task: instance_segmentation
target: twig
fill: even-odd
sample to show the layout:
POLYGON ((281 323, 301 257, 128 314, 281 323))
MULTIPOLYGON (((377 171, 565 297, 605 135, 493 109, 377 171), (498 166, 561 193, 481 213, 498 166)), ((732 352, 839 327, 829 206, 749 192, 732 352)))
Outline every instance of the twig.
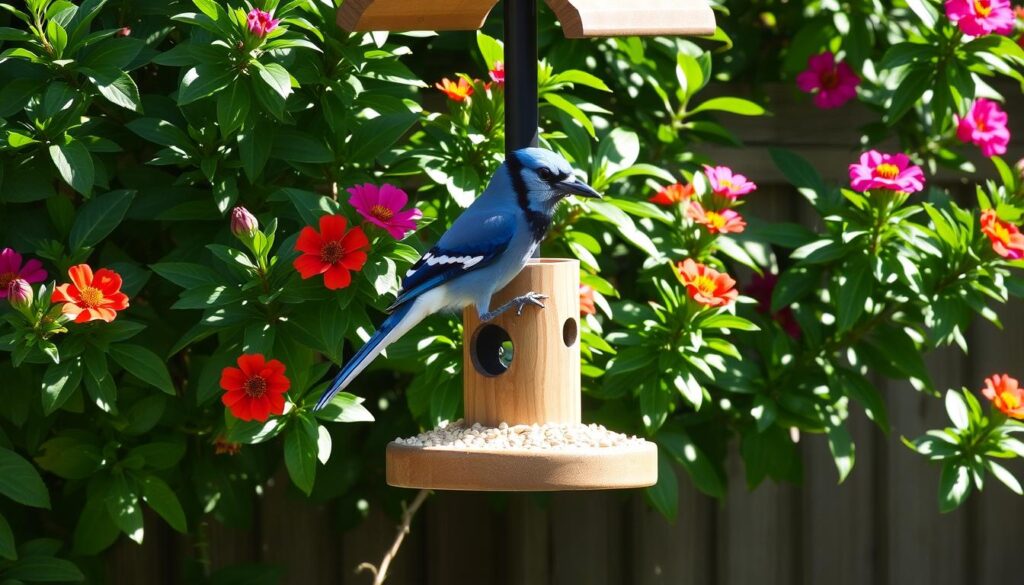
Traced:
POLYGON ((386 579, 391 562, 396 556, 405 537, 409 532, 413 518, 426 499, 433 492, 424 489, 419 491, 410 506, 406 508, 402 515, 401 522, 394 541, 381 560, 379 567, 367 562, 360 563, 356 568, 355 572, 368 571, 374 575, 373 585, 383 585, 386 579))

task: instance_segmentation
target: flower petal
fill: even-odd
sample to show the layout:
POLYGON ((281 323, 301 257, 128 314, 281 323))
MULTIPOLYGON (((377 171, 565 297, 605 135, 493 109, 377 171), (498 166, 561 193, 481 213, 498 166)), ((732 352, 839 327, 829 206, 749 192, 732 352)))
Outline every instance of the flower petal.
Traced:
POLYGON ((345 288, 349 286, 351 282, 351 276, 349 270, 339 265, 332 265, 324 274, 324 279, 325 287, 331 290, 337 290, 345 288))
POLYGON ((76 287, 80 290, 92 285, 94 275, 92 269, 86 264, 81 264, 70 267, 68 271, 69 276, 76 287))
POLYGON ((347 224, 345 217, 341 215, 323 215, 319 221, 320 233, 323 241, 336 241, 341 239, 344 235, 347 224))

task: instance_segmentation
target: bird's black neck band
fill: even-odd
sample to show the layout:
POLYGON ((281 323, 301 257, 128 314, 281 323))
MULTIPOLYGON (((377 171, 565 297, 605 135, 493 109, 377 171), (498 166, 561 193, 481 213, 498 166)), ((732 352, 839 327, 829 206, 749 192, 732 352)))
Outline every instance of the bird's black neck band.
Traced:
POLYGON ((534 241, 539 242, 543 241, 550 226, 552 216, 532 209, 529 204, 528 190, 522 174, 524 167, 518 156, 514 153, 510 153, 506 159, 506 167, 509 173, 513 189, 516 194, 518 204, 524 213, 534 241))

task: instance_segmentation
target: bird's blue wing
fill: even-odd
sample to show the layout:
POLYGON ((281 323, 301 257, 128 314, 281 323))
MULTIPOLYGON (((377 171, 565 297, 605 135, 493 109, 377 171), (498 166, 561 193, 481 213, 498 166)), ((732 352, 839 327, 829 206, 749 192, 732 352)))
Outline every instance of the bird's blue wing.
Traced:
POLYGON ((482 217, 467 212, 462 215, 433 247, 411 266, 403 280, 402 288, 395 301, 386 311, 390 312, 426 292, 452 279, 487 266, 497 259, 507 248, 515 234, 515 224, 512 216, 505 214, 492 214, 482 217))

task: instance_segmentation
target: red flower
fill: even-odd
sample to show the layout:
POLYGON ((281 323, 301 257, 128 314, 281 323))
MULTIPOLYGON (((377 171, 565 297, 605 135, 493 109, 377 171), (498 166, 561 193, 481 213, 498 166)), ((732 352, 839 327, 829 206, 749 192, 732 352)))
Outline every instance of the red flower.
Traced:
POLYGON ((367 237, 361 228, 354 227, 346 232, 347 223, 345 217, 338 215, 325 215, 319 219, 319 232, 308 226, 303 228, 296 243, 296 249, 303 254, 292 263, 304 280, 323 273, 325 286, 329 289, 335 290, 348 287, 352 281, 350 271, 360 271, 367 260, 366 250, 369 244, 367 237))
POLYGON ((503 86, 505 82, 505 69, 503 61, 496 61, 493 69, 489 69, 489 75, 493 82, 498 84, 499 86, 503 86))
POLYGON ((86 263, 70 267, 68 273, 72 283, 58 285, 51 295, 51 302, 63 303, 62 312, 73 317, 77 324, 95 320, 111 322, 115 319, 117 311, 125 310, 129 305, 128 297, 120 291, 122 280, 119 274, 109 269, 99 269, 94 273, 86 263))
POLYGON ((694 193, 694 188, 692 184, 686 184, 676 183, 662 188, 658 193, 647 200, 653 203, 668 206, 677 204, 690 199, 694 193))
POLYGON ((706 211, 697 201, 691 201, 687 211, 687 216, 695 222, 704 226, 712 234, 737 233, 743 232, 746 224, 741 215, 735 211, 730 209, 719 211, 706 211))
POLYGON ((594 301, 594 290, 591 286, 581 284, 579 288, 580 304, 580 311, 582 315, 592 315, 596 314, 596 309, 594 301))
POLYGON ((1021 234, 1016 226, 1012 224, 999 219, 994 209, 986 209, 980 217, 981 230, 990 240, 994 251, 1001 257, 1012 260, 1024 258, 1024 234, 1021 234))
POLYGON ((677 276, 682 284, 686 286, 689 296, 699 303, 709 307, 717 307, 726 305, 738 298, 738 291, 734 289, 735 281, 725 273, 721 273, 703 264, 695 262, 691 259, 687 259, 677 264, 677 276))
POLYGON ((1024 390, 1019 385, 1019 381, 1005 374, 1001 375, 996 374, 986 379, 986 386, 980 391, 1000 411, 1013 418, 1024 419, 1024 390))
POLYGON ((271 415, 283 414, 285 402, 283 395, 290 388, 290 381, 284 374, 286 366, 276 359, 266 361, 262 354, 243 354, 237 360, 238 368, 228 366, 222 370, 220 385, 226 392, 222 396, 222 402, 236 418, 245 421, 265 421, 271 415))
POLYGON ((474 90, 473 85, 463 78, 459 77, 456 82, 444 77, 441 82, 435 84, 435 87, 447 95, 449 99, 460 103, 473 94, 474 90))

